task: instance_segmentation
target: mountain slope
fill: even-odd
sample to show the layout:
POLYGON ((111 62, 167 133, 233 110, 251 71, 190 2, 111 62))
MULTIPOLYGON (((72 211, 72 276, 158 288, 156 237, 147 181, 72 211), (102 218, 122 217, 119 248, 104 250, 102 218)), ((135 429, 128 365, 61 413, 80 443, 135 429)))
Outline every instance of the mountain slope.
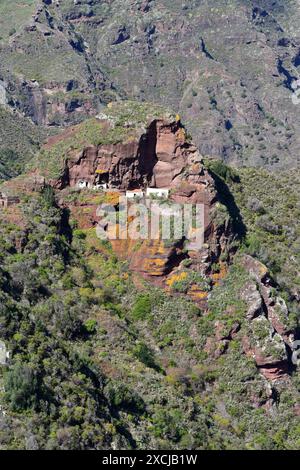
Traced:
POLYGON ((208 0, 194 1, 183 4, 181 0, 123 1, 116 0, 104 3, 96 0, 76 2, 66 1, 26 2, 13 21, 6 1, 1 2, 4 15, 2 21, 10 25, 10 36, 6 31, 2 38, 0 76, 5 84, 12 106, 18 108, 39 125, 56 126, 77 122, 99 110, 103 104, 120 97, 161 103, 179 111, 187 123, 195 141, 203 154, 222 158, 237 165, 245 164, 272 168, 298 165, 299 143, 299 109, 292 101, 294 79, 298 79, 299 53, 300 46, 298 30, 299 6, 297 0, 281 1, 267 1, 217 0, 213 5, 208 0))
POLYGON ((38 150, 41 142, 46 134, 43 130, 33 125, 31 121, 16 112, 12 112, 10 108, 0 106, 0 179, 8 179, 17 175, 23 172, 28 161, 32 159, 35 154, 38 150))

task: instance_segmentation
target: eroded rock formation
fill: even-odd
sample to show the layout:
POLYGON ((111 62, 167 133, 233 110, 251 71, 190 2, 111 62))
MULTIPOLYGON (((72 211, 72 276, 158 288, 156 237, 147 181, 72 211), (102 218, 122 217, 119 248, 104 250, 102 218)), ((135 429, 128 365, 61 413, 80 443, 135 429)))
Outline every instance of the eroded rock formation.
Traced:
POLYGON ((290 320, 288 310, 284 300, 275 294, 274 284, 266 267, 257 260, 247 255, 243 255, 242 262, 244 266, 250 273, 252 280, 247 283, 242 293, 242 297, 246 302, 248 306, 247 316, 249 331, 249 335, 243 337, 243 345, 245 353, 254 359, 261 373, 269 380, 274 380, 286 377, 291 368, 291 355, 295 334, 294 328, 290 320))
MULTIPOLYGON (((118 195, 124 195, 129 190, 141 190, 145 196, 148 188, 165 189, 169 191, 169 203, 179 205, 202 205, 204 218, 204 242, 198 250, 186 246, 187 239, 184 233, 181 238, 163 240, 159 239, 135 240, 113 240, 112 245, 118 255, 128 260, 132 269, 143 276, 151 278, 160 284, 164 284, 170 274, 175 273, 183 268, 183 262, 188 259, 191 268, 204 275, 209 274, 212 263, 218 260, 221 253, 230 252, 230 243, 235 236, 232 229, 229 215, 221 220, 216 220, 215 213, 218 209, 218 197, 214 179, 205 168, 199 151, 188 139, 178 116, 169 115, 169 117, 150 119, 145 128, 141 127, 114 143, 101 143, 97 145, 86 145, 79 151, 69 151, 60 177, 49 181, 57 189, 79 188, 82 183, 91 189, 99 185, 105 185, 107 201, 114 201, 114 206, 118 207, 118 195)), ((115 122, 102 116, 98 119, 99 131, 104 134, 115 130, 115 122)), ((189 290, 191 297, 203 303, 207 297, 196 285, 191 285, 189 290)), ((95 208, 91 208, 90 219, 85 218, 84 227, 88 223, 94 225, 100 222, 95 215, 95 208)), ((68 137, 73 133, 71 128, 64 137, 68 137)), ((48 142, 50 147, 57 139, 48 142)))
MULTIPOLYGON (((118 142, 110 144, 103 144, 96 146, 88 146, 67 160, 65 176, 61 183, 62 187, 67 186, 76 187, 81 179, 92 185, 98 180, 107 183, 109 187, 121 190, 144 188, 148 186, 159 188, 177 188, 181 185, 178 197, 185 201, 193 196, 193 201, 197 202, 199 198, 194 196, 200 186, 208 186, 209 180, 207 173, 203 179, 204 174, 199 153, 195 146, 187 142, 184 130, 179 121, 153 120, 148 126, 145 132, 140 134, 126 142, 118 142)), ((103 121, 103 128, 113 125, 103 121)))

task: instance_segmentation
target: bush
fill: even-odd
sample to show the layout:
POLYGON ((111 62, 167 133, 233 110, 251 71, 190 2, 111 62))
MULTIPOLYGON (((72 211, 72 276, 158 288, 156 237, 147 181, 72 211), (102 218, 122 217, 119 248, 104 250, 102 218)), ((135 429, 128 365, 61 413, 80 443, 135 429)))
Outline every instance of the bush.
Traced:
POLYGON ((143 413, 145 410, 145 404, 140 396, 135 393, 135 392, 131 390, 125 385, 121 383, 116 384, 111 384, 106 387, 105 393, 108 397, 111 406, 131 412, 139 414, 143 413))
POLYGON ((132 315, 135 320, 141 320, 146 318, 151 312, 151 303, 150 298, 148 294, 141 294, 137 299, 132 309, 132 315))
POLYGON ((275 224, 272 220, 268 215, 261 215, 257 220, 256 225, 260 228, 270 233, 275 235, 280 233, 281 231, 281 227, 275 224))
POLYGON ((96 332, 97 326, 97 321, 93 319, 89 319, 85 322, 84 326, 87 333, 92 334, 96 332))
POLYGON ((5 376, 5 397, 13 411, 20 411, 32 408, 37 404, 37 380, 34 371, 29 366, 18 363, 9 370, 5 376))
POLYGON ((159 366, 156 363, 153 352, 149 349, 147 345, 143 343, 139 343, 134 349, 133 353, 136 358, 148 367, 159 371, 161 370, 159 366))
POLYGON ((255 197, 251 197, 250 199, 249 197, 247 204, 247 208, 251 211, 257 213, 261 215, 265 214, 265 210, 261 202, 255 197))
POLYGON ((42 196, 45 202, 48 207, 51 207, 55 205, 55 194, 53 189, 51 186, 47 186, 43 189, 42 194, 42 196))
POLYGON ((15 35, 14 34, 17 32, 16 28, 11 28, 9 32, 9 36, 15 35))
POLYGON ((175 409, 167 410, 161 409, 156 412, 153 418, 153 427, 154 435, 157 437, 170 440, 174 442, 178 442, 186 433, 186 431, 183 426, 183 418, 182 414, 179 410, 175 409))
POLYGON ((232 168, 226 165, 223 161, 219 160, 209 160, 205 162, 207 166, 210 171, 221 178, 226 181, 234 181, 238 182, 239 181, 239 177, 235 170, 232 168))

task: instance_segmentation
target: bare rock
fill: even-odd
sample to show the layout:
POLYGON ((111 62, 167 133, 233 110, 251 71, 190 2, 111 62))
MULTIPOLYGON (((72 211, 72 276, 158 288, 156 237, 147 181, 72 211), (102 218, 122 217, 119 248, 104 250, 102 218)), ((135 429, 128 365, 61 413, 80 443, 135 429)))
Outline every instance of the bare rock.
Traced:
POLYGON ((249 307, 246 316, 249 322, 258 316, 263 314, 263 300, 255 282, 249 281, 244 287, 241 292, 241 296, 247 303, 249 307))

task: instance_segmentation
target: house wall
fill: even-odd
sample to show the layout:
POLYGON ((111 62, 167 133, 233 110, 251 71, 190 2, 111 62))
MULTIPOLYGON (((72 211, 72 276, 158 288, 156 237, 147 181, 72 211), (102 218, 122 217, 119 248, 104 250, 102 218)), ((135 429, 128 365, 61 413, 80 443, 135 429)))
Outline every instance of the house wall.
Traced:
POLYGON ((141 191, 127 191, 126 194, 126 198, 128 198, 143 197, 144 195, 145 194, 141 191))
POLYGON ((0 343, 0 365, 5 365, 7 361, 7 352, 6 347, 4 343, 0 343))
POLYGON ((84 180, 81 180, 77 182, 77 186, 82 189, 85 188, 86 188, 90 187, 90 183, 84 180))
POLYGON ((165 189, 151 188, 147 188, 147 196, 151 196, 152 195, 158 197, 164 197, 168 198, 169 196, 169 189, 165 189))

